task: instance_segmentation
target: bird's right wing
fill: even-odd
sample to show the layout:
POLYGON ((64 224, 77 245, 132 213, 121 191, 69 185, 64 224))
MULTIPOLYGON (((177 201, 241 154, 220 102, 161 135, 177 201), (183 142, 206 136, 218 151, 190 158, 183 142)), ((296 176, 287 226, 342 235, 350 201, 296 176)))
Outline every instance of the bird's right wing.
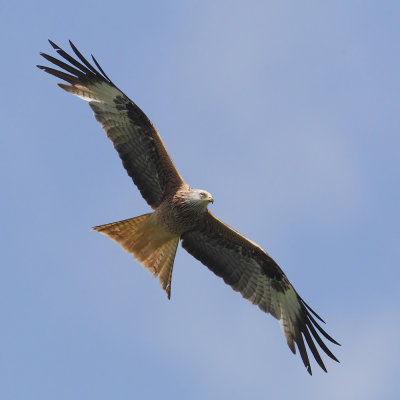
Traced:
POLYGON ((305 340, 319 366, 326 372, 325 366, 314 342, 314 339, 323 351, 334 360, 338 361, 322 340, 320 334, 333 343, 339 344, 325 332, 313 316, 323 321, 299 296, 284 273, 276 263, 266 252, 253 242, 216 218, 212 213, 208 212, 203 221, 194 229, 185 233, 181 237, 183 247, 192 255, 199 260, 235 290, 240 292, 242 296, 257 306, 263 311, 272 315, 279 320, 291 352, 296 353, 295 343, 297 344, 302 360, 308 371, 311 375, 311 367, 306 348, 305 340))
POLYGON ((77 58, 71 56, 50 40, 50 43, 60 56, 72 65, 41 52, 41 56, 63 70, 54 69, 44 66, 37 66, 41 69, 69 83, 71 85, 59 84, 61 88, 87 101, 94 112, 95 117, 101 124, 118 153, 127 172, 139 189, 143 197, 152 208, 156 208, 160 203, 165 193, 176 189, 185 184, 173 162, 155 127, 139 107, 114 85, 93 57, 97 69, 86 60, 74 45, 70 42, 71 47, 77 58))

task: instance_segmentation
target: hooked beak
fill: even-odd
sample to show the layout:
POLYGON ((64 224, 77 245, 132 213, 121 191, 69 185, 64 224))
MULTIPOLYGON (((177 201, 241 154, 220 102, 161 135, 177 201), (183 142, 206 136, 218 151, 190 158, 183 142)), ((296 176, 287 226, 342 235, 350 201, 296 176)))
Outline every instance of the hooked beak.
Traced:
POLYGON ((214 200, 212 196, 210 196, 208 200, 210 203, 214 203, 214 200))

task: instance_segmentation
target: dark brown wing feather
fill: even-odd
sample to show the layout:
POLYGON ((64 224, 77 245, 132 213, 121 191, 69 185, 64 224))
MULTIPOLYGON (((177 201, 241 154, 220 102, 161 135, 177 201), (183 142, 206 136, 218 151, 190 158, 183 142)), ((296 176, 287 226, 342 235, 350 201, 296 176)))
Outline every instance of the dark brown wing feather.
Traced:
POLYGON ((334 360, 338 361, 321 339, 320 334, 333 343, 339 344, 328 335, 314 319, 313 315, 322 320, 300 297, 296 292, 283 272, 273 259, 261 248, 216 218, 212 213, 208 212, 207 216, 195 230, 184 233, 181 238, 183 247, 192 255, 199 260, 235 290, 266 313, 269 313, 279 320, 291 351, 296 353, 295 344, 296 343, 305 366, 310 374, 312 373, 304 339, 320 367, 326 372, 326 368, 314 343, 314 339, 324 352, 334 360))
POLYGON ((59 84, 63 89, 88 101, 96 117, 111 140, 120 157, 127 172, 139 189, 142 195, 151 207, 156 208, 160 203, 165 193, 181 186, 184 182, 167 151, 155 127, 139 107, 114 85, 101 68, 97 61, 93 58, 98 70, 86 60, 71 42, 69 42, 78 60, 68 54, 58 46, 50 41, 50 43, 60 56, 70 63, 70 65, 49 55, 41 53, 41 55, 63 71, 43 66, 38 67, 51 74, 68 82, 71 85, 59 84))

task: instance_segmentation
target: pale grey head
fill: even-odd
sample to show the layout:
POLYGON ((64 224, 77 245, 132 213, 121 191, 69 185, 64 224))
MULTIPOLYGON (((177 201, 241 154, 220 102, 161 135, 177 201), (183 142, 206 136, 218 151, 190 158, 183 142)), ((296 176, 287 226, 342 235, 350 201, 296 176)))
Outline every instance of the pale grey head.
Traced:
POLYGON ((201 209, 206 209, 209 203, 213 203, 215 201, 214 200, 211 194, 205 190, 201 189, 197 189, 191 188, 185 194, 185 201, 188 205, 188 202, 192 208, 201 209))

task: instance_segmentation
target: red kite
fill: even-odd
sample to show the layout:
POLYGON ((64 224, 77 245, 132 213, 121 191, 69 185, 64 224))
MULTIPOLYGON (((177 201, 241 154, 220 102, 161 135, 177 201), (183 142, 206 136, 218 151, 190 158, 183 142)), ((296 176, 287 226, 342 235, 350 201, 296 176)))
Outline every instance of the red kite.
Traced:
POLYGON ((207 208, 213 197, 207 191, 192 188, 183 180, 166 149, 157 130, 141 109, 113 84, 93 56, 95 67, 86 60, 70 41, 76 59, 50 41, 53 48, 67 63, 41 52, 43 57, 62 70, 41 66, 39 68, 69 83, 58 85, 63 89, 87 101, 118 153, 127 172, 153 211, 138 217, 95 227, 94 229, 105 234, 117 242, 160 280, 162 287, 170 299, 172 270, 179 240, 183 248, 200 261, 246 299, 278 319, 291 351, 296 352, 296 344, 308 373, 312 373, 304 339, 318 364, 326 373, 326 368, 314 342, 333 360, 338 361, 322 340, 320 334, 332 343, 339 344, 323 330, 316 319, 324 322, 299 296, 280 267, 262 248, 215 217, 207 208))

